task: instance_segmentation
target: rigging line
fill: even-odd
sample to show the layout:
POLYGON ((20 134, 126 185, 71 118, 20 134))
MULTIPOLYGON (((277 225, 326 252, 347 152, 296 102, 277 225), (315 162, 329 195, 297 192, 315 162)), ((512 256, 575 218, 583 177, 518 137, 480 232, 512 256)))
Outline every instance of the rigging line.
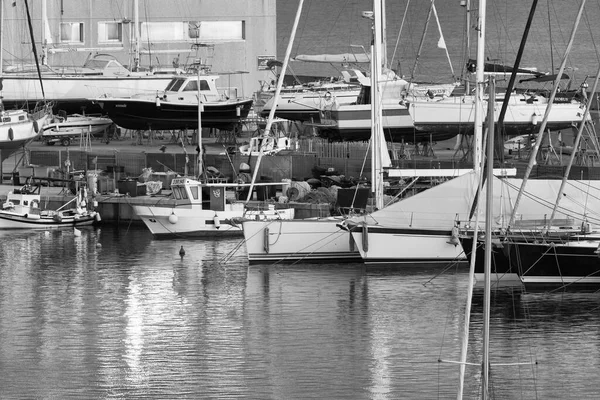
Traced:
POLYGON ((405 9, 396 41, 393 53, 391 58, 389 62, 389 65, 390 69, 393 64, 400 41, 401 34, 403 29, 407 14, 409 5, 410 4, 410 0, 408 0, 405 9))

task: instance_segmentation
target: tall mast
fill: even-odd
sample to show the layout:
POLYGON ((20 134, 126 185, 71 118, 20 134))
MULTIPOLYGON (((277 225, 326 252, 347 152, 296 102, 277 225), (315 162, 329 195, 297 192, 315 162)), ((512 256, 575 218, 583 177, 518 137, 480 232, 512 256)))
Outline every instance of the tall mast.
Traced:
POLYGON ((134 27, 134 42, 135 46, 134 53, 134 66, 133 70, 138 71, 140 67, 140 43, 139 20, 139 0, 134 0, 134 19, 133 23, 134 27))
MULTIPOLYGON (((483 110, 484 80, 485 41, 486 0, 479 0, 479 5, 477 27, 477 55, 476 78, 476 90, 475 95, 476 97, 474 115, 474 127, 473 150, 473 168, 476 173, 480 171, 482 159, 482 145, 483 123, 483 110)), ((493 96, 488 100, 493 102, 493 96)))
POLYGON ((373 42, 372 51, 371 86, 371 139, 372 189, 375 199, 375 206, 378 210, 383 208, 383 180, 382 157, 381 151, 386 148, 382 128, 382 119, 381 100, 379 82, 382 66, 382 35, 383 29, 382 0, 374 0, 373 42))
MULTIPOLYGON (((300 18, 303 6, 304 0, 299 0, 299 4, 293 26, 286 52, 277 84, 276 90, 273 99, 273 106, 269 113, 266 125, 263 134, 265 138, 269 135, 280 95, 287 68, 291 55, 292 48, 300 18)), ((255 183, 263 153, 263 147, 261 146, 256 164, 254 169, 246 203, 251 200, 254 184, 255 183)))

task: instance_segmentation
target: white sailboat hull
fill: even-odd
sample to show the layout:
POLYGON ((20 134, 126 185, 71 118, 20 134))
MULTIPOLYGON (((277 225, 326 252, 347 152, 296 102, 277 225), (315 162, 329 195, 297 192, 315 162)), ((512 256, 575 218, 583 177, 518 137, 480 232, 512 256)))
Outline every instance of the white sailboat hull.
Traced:
MULTIPOLYGON (((456 134, 473 134, 474 128, 475 105, 474 96, 458 97, 447 98, 439 101, 416 101, 409 104, 409 111, 414 121, 414 125, 417 130, 428 132, 444 131, 456 134)), ((535 101, 530 101, 528 96, 520 95, 513 95, 510 100, 504 120, 504 125, 507 135, 513 136, 537 132, 546 112, 548 104, 545 98, 537 96, 535 101)), ((547 121, 547 129, 553 130, 566 129, 582 121, 583 117, 583 104, 578 102, 553 103, 550 115, 547 121)), ((501 110, 501 103, 498 101, 494 113, 497 121, 501 110)), ((482 103, 482 110, 487 109, 487 100, 482 103)))
POLYGON ((369 227, 365 236, 364 229, 352 229, 352 236, 359 252, 365 264, 383 266, 393 264, 420 264, 443 263, 466 260, 464 252, 460 243, 452 244, 452 233, 448 230, 399 228, 369 227))
POLYGON ((337 225, 344 220, 342 218, 333 218, 294 220, 259 221, 243 221, 243 231, 247 249, 248 258, 249 262, 267 262, 317 261, 321 262, 326 261, 338 262, 345 261, 360 261, 360 255, 357 251, 349 233, 337 225))
POLYGON ((2 113, 2 118, 4 122, 0 122, 0 160, 3 160, 19 149, 31 142, 41 134, 42 130, 48 119, 49 115, 48 113, 41 112, 35 116, 30 116, 25 110, 9 110, 2 113))

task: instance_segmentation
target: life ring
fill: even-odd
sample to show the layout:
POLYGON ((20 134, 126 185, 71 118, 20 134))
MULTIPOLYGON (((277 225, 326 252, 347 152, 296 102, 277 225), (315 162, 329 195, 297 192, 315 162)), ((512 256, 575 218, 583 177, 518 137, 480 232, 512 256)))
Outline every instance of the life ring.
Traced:
POLYGON ((39 208, 39 202, 36 200, 32 200, 31 203, 31 208, 39 208))
POLYGON ((34 120, 33 122, 33 126, 35 133, 39 133, 39 126, 37 120, 34 120))
POLYGON ((10 129, 9 127, 8 133, 8 137, 11 141, 14 140, 14 132, 12 126, 10 129))

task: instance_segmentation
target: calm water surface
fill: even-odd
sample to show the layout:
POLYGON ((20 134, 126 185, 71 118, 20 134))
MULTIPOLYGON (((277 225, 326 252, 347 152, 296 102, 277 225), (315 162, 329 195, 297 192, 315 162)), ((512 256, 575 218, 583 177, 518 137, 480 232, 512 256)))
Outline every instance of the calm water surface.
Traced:
MULTIPOLYGON (((126 398, 130 399, 233 398, 256 399, 426 399, 455 397, 458 374, 456 364, 438 363, 438 359, 458 361, 467 285, 466 268, 410 268, 403 271, 370 271, 357 264, 339 265, 248 266, 244 248, 238 239, 215 241, 155 241, 144 228, 86 228, 78 238, 72 231, 0 233, 0 399, 126 398), (183 259, 177 254, 181 245, 187 251, 183 259)), ((519 287, 494 290, 492 312, 492 362, 498 364, 528 363, 524 365, 496 365, 492 371, 494 398, 595 399, 600 392, 596 383, 600 370, 600 296, 596 293, 523 293, 519 287)), ((479 363, 481 352, 482 292, 476 287, 470 335, 469 361, 479 363)), ((466 398, 476 398, 480 383, 478 367, 467 367, 466 398)))

